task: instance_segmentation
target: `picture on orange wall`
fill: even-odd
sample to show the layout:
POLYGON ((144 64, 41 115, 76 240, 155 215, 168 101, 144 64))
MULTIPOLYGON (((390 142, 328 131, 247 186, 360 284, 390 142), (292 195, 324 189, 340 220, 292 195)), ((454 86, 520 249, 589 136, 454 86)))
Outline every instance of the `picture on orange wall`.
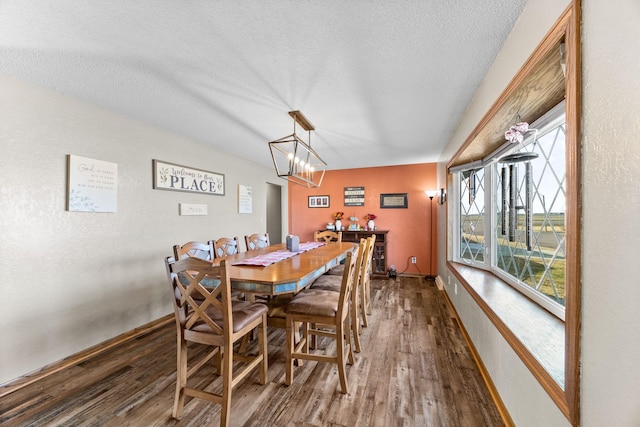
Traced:
POLYGON ((408 193, 394 193, 392 194, 380 194, 380 208, 408 208, 408 193))
POLYGON ((365 202, 365 187, 344 187, 344 206, 364 206, 365 202))
POLYGON ((308 196, 308 207, 311 208, 329 208, 330 206, 330 199, 328 195, 324 195, 320 196, 308 196))

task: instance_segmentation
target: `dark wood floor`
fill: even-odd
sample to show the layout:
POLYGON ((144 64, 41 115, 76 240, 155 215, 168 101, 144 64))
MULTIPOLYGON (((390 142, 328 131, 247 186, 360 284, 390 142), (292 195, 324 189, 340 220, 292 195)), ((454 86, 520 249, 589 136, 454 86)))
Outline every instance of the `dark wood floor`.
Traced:
MULTIPOLYGON (((356 354, 356 363, 348 367, 349 395, 341 394, 335 365, 307 362, 295 370, 294 385, 284 386, 284 331, 274 329, 269 331, 269 382, 262 386, 257 383, 257 373, 234 388, 231 413, 231 425, 239 426, 503 426, 502 420, 458 327, 435 284, 420 277, 402 276, 395 280, 372 280, 374 312, 362 336, 363 352, 356 354)), ((181 421, 170 418, 175 386, 175 325, 171 323, 153 332, 112 349, 90 360, 63 370, 0 399, 0 426, 188 426, 219 425, 219 406, 198 400, 188 401, 181 421)), ((205 368, 196 381, 211 381, 213 374, 205 368)), ((320 340, 318 352, 332 344, 320 340)), ((219 379, 211 387, 219 387, 219 379)))

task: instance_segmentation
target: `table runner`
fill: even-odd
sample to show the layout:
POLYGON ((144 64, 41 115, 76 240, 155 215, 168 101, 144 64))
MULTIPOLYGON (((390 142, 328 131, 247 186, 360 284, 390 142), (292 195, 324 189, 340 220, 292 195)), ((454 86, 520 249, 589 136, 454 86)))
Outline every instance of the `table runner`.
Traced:
POLYGON ((232 265, 259 266, 264 267, 291 257, 304 252, 326 245, 326 242, 307 242, 299 244, 299 251, 294 252, 286 250, 280 250, 259 255, 255 257, 249 258, 233 263, 232 265))

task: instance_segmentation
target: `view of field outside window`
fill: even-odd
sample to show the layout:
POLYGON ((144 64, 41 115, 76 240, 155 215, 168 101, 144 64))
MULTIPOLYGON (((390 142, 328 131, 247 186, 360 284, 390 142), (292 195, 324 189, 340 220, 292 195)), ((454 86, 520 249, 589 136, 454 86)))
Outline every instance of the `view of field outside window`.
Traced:
POLYGON ((495 208, 497 221, 493 228, 495 245, 495 266, 513 278, 561 305, 565 304, 565 126, 563 122, 537 136, 535 142, 520 149, 506 161, 497 163, 495 169, 495 208))

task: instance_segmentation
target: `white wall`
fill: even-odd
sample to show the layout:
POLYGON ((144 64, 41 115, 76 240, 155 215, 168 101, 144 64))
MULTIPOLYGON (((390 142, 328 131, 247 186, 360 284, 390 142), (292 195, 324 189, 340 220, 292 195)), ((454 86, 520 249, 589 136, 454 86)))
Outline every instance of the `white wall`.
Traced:
POLYGON ((582 348, 582 386, 581 413, 583 426, 640 426, 640 241, 637 230, 640 200, 640 3, 636 0, 614 0, 607 2, 583 0, 583 187, 582 348))
MULTIPOLYGON (((583 0, 582 33, 583 49, 582 190, 582 324, 580 421, 582 426, 640 426, 640 333, 640 264, 638 260, 640 246, 635 227, 640 206, 640 102, 640 47, 640 4, 635 0, 613 0, 609 2, 583 0)), ((446 288, 517 426, 558 426, 569 425, 527 369, 463 288, 458 285, 458 295, 446 288)), ((442 183, 446 177, 445 165, 500 94, 565 6, 550 0, 531 0, 474 99, 443 155, 439 167, 439 178, 442 183)), ((442 220, 438 231, 440 247, 446 247, 445 231, 451 225, 442 220)), ((439 270, 447 284, 446 257, 444 251, 438 255, 439 270)), ((445 216, 444 208, 440 207, 440 215, 445 216)))
MULTIPOLYGON (((171 245, 193 240, 203 240, 266 231, 266 181, 286 186, 286 182, 277 178, 272 170, 225 154, 193 141, 55 93, 34 87, 5 76, 0 76, 0 145, 1 152, 0 207, 0 258, 3 262, 0 271, 0 325, 2 343, 0 347, 0 384, 11 380, 172 312, 169 289, 162 259, 171 253, 171 245), (116 213, 89 213, 67 212, 65 203, 67 153, 118 163, 118 205, 116 213), (152 189, 152 158, 226 174, 226 193, 223 197, 152 189), (253 214, 237 214, 237 184, 253 187, 253 214), (178 216, 178 203, 208 204, 209 216, 178 216)), ((287 192, 283 191, 283 214, 286 220, 287 192)))

